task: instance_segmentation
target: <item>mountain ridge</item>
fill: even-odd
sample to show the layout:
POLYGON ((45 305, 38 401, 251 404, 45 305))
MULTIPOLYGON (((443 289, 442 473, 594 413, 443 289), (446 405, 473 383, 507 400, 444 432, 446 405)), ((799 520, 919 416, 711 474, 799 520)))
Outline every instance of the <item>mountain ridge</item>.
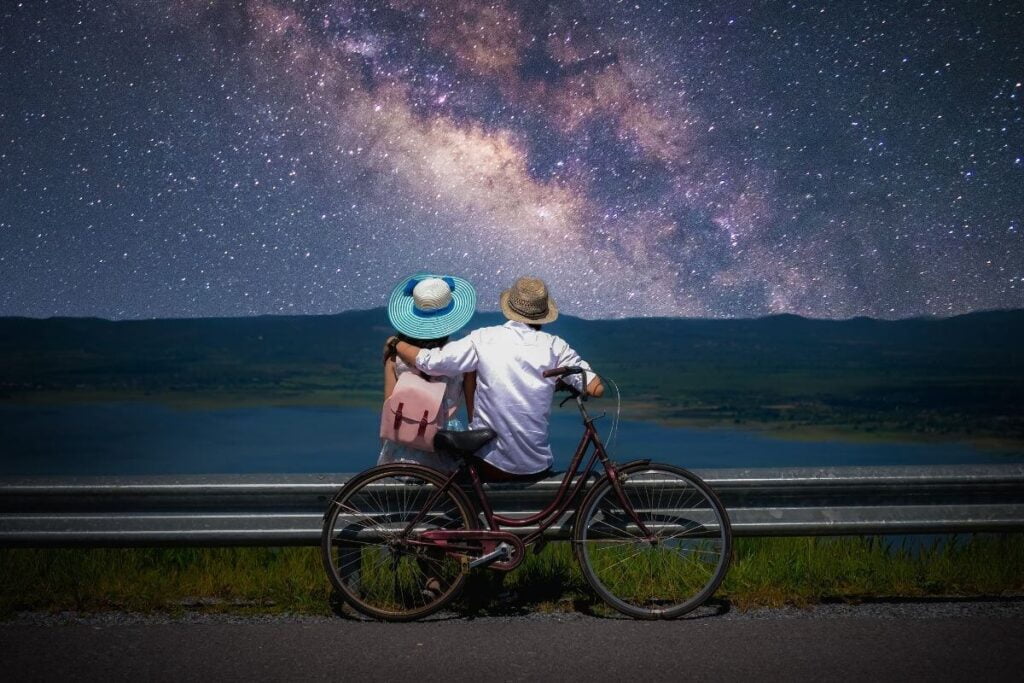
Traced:
MULTIPOLYGON (((915 321, 939 322, 979 316, 1000 315, 1024 316, 1024 308, 998 308, 973 311, 946 316, 934 314, 922 314, 900 318, 881 318, 863 315, 852 316, 847 318, 818 318, 787 312, 745 317, 651 316, 631 316, 615 318, 584 318, 564 313, 559 317, 588 322, 620 322, 644 320, 677 321, 756 321, 773 319, 788 320, 796 319, 815 322, 836 322, 868 321, 888 323, 915 321)), ((129 318, 113 319, 100 316, 52 316, 42 317, 13 315, 0 317, 0 325, 5 321, 98 321, 115 323, 170 321, 315 318, 327 318, 351 315, 385 313, 386 307, 374 307, 365 309, 353 309, 331 313, 290 314, 268 313, 252 315, 149 318, 129 318)), ((476 316, 500 316, 500 310, 488 311, 476 311, 476 316)))

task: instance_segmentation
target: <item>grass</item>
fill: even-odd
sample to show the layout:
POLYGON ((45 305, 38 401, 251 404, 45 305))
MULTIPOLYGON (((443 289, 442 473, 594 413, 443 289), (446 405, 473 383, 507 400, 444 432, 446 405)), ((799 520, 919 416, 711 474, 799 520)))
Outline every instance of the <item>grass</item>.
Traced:
POLYGON ((907 546, 892 547, 879 537, 843 538, 821 538, 739 539, 735 560, 724 585, 724 593, 740 608, 755 606, 807 605, 825 599, 857 600, 880 597, 989 596, 1021 593, 1024 589, 1024 535, 1008 534, 938 539, 931 545, 915 549, 907 546))
MULTIPOLYGON (((186 611, 330 614, 332 599, 316 548, 284 548, 5 549, 0 550, 0 616, 26 610, 94 612, 109 610, 180 612, 186 611)), ((826 600, 857 601, 876 597, 993 596, 1024 593, 1024 534, 949 537, 920 548, 893 547, 880 537, 815 538, 737 538, 733 565, 718 595, 741 609, 763 606, 807 605, 826 600)), ((490 572, 472 573, 456 609, 469 614, 494 611, 606 611, 585 581, 567 543, 552 543, 539 554, 531 553, 521 567, 507 575, 490 572), (496 596, 513 590, 516 598, 502 603, 496 596)))

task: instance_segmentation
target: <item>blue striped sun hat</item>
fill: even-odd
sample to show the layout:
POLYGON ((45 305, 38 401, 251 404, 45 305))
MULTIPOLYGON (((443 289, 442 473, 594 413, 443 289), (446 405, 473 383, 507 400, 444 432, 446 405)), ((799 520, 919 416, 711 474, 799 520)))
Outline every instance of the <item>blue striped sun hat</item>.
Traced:
POLYGON ((421 273, 409 277, 398 284, 390 295, 388 306, 388 317, 393 327, 398 331, 412 338, 425 340, 445 337, 464 327, 474 315, 476 303, 476 292, 467 280, 452 276, 444 276, 421 273))

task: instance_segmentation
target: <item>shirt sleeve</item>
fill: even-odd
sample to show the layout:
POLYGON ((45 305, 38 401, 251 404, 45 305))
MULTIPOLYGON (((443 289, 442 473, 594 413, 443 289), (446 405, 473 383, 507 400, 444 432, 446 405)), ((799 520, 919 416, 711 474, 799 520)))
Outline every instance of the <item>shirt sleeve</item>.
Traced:
POLYGON ((570 375, 562 377, 562 380, 571 385, 579 391, 590 382, 592 369, 589 363, 581 358, 579 354, 573 349, 562 339, 558 338, 555 349, 558 355, 558 367, 571 366, 576 366, 584 368, 585 372, 579 375, 570 375))
POLYGON ((443 347, 432 349, 421 349, 416 356, 416 368, 429 375, 453 377, 460 374, 477 370, 478 358, 475 344, 471 335, 458 340, 447 343, 443 347))

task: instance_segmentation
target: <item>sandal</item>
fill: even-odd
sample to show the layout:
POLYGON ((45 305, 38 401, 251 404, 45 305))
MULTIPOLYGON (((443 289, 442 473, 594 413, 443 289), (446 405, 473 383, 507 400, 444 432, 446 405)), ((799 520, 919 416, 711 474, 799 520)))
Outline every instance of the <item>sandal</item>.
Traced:
POLYGON ((440 581, 435 577, 428 577, 421 592, 422 595, 426 598, 432 600, 439 598, 443 592, 443 589, 440 581))

